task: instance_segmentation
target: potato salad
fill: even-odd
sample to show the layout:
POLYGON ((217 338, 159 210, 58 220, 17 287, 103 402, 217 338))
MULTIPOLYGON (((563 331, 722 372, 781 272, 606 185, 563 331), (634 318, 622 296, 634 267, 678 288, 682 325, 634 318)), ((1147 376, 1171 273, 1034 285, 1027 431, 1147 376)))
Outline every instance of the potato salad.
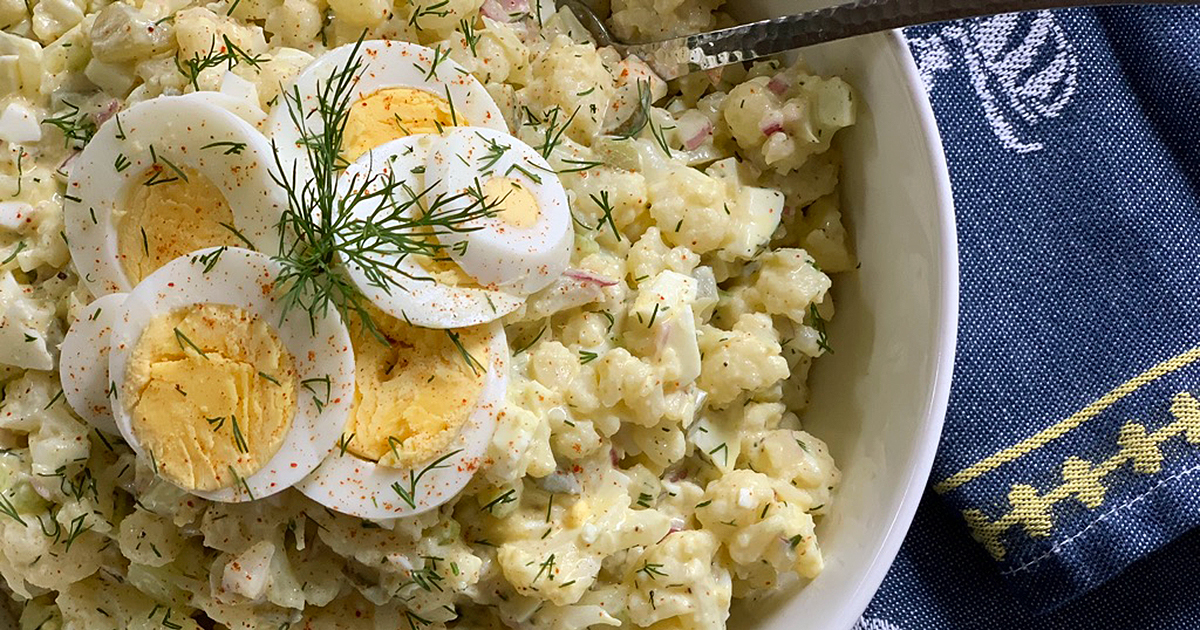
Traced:
MULTIPOLYGON (((821 439, 801 429, 810 362, 831 350, 825 324, 833 315, 830 274, 856 268, 839 208, 837 131, 855 122, 853 90, 844 82, 777 59, 664 81, 640 60, 597 45, 568 10, 535 0, 0 0, 0 591, 21 630, 636 628, 706 630, 739 627, 735 603, 802 586, 825 562, 813 527, 836 499, 839 472, 821 439)), ((599 9, 619 37, 641 42, 732 24, 717 0, 603 0, 599 9)))

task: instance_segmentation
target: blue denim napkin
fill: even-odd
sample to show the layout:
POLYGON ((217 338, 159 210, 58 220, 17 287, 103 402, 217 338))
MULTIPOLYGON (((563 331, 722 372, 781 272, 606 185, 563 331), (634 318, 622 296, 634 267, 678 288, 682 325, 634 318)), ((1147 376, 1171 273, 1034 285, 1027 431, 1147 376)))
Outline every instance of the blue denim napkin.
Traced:
MULTIPOLYGON (((1200 8, 1122 8, 1017 14, 908 29, 906 35, 926 83, 945 146, 957 209, 961 283, 958 352, 949 410, 927 498, 905 548, 861 625, 863 629, 982 628, 1053 627, 1158 627, 1146 617, 1129 626, 1118 620, 1135 608, 1114 593, 1165 593, 1153 566, 1122 574, 1139 559, 1169 567, 1179 553, 1153 553, 1200 525, 1200 8), (1071 625, 1071 611, 1085 603, 1086 622, 1071 625), (1092 596, 1111 580, 1106 597, 1092 596)), ((1179 628, 1200 628, 1199 610, 1179 617, 1179 628)), ((1194 559, 1200 541, 1186 538, 1177 544, 1194 559)), ((1199 561, 1173 579, 1195 583, 1199 561)))

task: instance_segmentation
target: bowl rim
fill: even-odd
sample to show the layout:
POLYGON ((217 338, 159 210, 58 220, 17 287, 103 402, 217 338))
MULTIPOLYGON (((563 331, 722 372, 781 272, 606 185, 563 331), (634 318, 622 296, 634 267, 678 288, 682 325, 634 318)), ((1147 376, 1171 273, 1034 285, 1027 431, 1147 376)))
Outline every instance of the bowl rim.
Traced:
POLYGON ((918 427, 914 438, 916 445, 901 501, 873 558, 852 593, 835 616, 834 628, 850 629, 859 620, 878 590, 893 563, 910 528, 930 476, 947 409, 956 350, 959 288, 957 235, 954 205, 949 175, 939 129, 920 72, 901 31, 896 29, 886 32, 888 51, 894 55, 903 69, 905 89, 920 123, 926 150, 931 159, 933 192, 936 202, 939 249, 938 301, 935 311, 937 323, 933 386, 927 399, 922 423, 918 427))

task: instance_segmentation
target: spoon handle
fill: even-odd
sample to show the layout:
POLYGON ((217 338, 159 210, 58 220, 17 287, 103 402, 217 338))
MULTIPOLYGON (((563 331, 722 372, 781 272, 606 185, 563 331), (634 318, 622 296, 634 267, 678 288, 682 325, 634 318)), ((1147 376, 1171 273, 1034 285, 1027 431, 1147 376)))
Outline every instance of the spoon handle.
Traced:
MULTIPOLYGON (((798 48, 864 34, 926 23, 985 16, 1010 12, 1086 6, 1130 4, 1129 0, 859 0, 831 7, 740 25, 735 27, 644 44, 626 46, 625 53, 638 55, 667 80, 700 70, 705 70, 755 59, 798 48)), ((1144 0, 1138 4, 1192 5, 1197 0, 1144 0)))

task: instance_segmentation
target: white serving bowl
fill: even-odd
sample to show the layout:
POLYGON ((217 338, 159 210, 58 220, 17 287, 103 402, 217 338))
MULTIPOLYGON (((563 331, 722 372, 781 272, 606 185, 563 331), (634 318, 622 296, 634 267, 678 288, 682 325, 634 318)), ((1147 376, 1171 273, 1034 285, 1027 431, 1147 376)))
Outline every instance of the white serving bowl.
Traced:
MULTIPOLYGON (((833 293, 837 310, 828 330, 834 353, 815 361, 811 377, 812 405, 803 417, 805 429, 826 441, 844 476, 831 511, 816 528, 826 561, 824 573, 801 589, 750 605, 736 605, 727 624, 731 630, 847 630, 855 623, 886 574, 910 525, 928 477, 946 409, 954 357, 957 316, 957 249, 952 197, 938 131, 915 64, 899 32, 889 32, 831 43, 803 51, 803 56, 817 73, 842 75, 857 91, 858 123, 839 134, 844 156, 842 200, 861 266, 858 271, 834 276, 833 293)), ((746 21, 795 12, 801 9, 794 0, 746 0, 738 17, 746 21)))

